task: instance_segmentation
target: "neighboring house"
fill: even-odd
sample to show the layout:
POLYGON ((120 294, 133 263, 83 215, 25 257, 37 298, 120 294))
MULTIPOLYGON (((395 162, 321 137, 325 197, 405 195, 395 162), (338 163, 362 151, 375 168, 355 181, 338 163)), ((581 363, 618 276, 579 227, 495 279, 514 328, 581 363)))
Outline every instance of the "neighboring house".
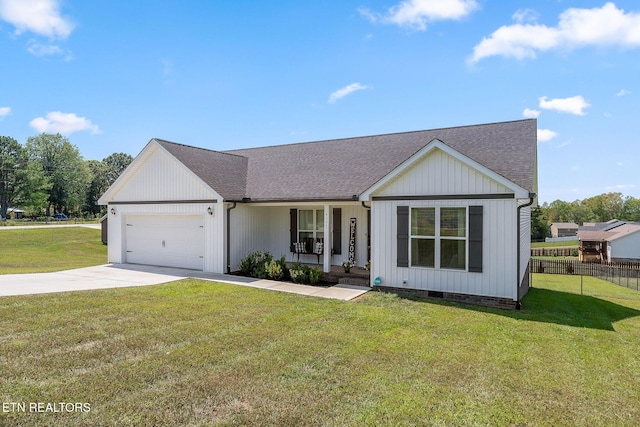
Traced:
MULTIPOLYGON (((515 307, 528 289, 528 263, 530 251, 530 205, 535 202, 537 188, 536 119, 226 151, 220 152, 152 139, 98 202, 109 210, 108 258, 111 263, 133 263, 180 267, 219 273, 237 270, 241 259, 253 251, 266 251, 293 261, 296 247, 311 252, 322 242, 320 261, 325 272, 349 257, 360 267, 371 261, 371 285, 386 290, 433 296, 474 303, 515 307)), ((304 262, 319 262, 312 252, 299 258, 304 262)))
POLYGON ((14 208, 8 208, 7 211, 7 217, 13 219, 20 219, 24 218, 24 212, 22 209, 14 208))
POLYGON ((605 223, 585 223, 579 230, 578 234, 579 244, 579 260, 585 262, 640 262, 640 223, 628 223, 617 220, 612 220, 605 223))
POLYGON ((577 236, 579 226, 574 223, 554 223, 550 225, 551 236, 552 238, 571 237, 577 236))
POLYGON ((12 219, 23 219, 25 211, 17 208, 8 208, 7 211, 7 216, 12 219))

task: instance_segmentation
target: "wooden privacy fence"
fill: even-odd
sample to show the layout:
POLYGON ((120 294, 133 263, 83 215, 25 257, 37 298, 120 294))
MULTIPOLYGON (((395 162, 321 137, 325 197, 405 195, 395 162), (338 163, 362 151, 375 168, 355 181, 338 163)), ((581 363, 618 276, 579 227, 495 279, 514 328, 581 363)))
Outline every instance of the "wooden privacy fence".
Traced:
POLYGON ((577 252, 577 248, 531 248, 531 257, 538 257, 542 256, 546 257, 553 256, 567 257, 572 256, 577 256, 577 254, 573 254, 574 251, 577 252))
POLYGON ((618 285, 633 289, 640 290, 640 263, 615 263, 607 264, 585 263, 573 260, 552 260, 530 259, 531 271, 535 273, 556 274, 581 275, 594 277, 605 280, 618 285))

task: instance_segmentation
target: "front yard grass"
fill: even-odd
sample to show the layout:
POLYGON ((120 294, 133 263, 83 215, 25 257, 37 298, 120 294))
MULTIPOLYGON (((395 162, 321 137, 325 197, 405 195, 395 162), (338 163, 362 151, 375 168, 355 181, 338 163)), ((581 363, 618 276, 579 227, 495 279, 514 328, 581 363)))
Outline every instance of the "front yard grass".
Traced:
POLYGON ((8 229, 0 230, 0 238, 2 253, 0 257, 0 274, 47 272, 64 270, 99 265, 107 263, 107 247, 101 243, 101 230, 79 227, 66 227, 62 228, 20 229, 8 229))
POLYGON ((590 296, 579 295, 579 281, 570 276, 534 275, 534 288, 526 295, 523 311, 506 311, 451 304, 435 300, 415 300, 373 292, 354 302, 328 300, 196 280, 187 280, 151 287, 0 298, 0 399, 3 403, 24 402, 28 411, 0 412, 0 424, 33 425, 261 426, 461 425, 640 426, 640 294, 591 278, 583 278, 590 296), (90 404, 90 412, 29 413, 29 402, 74 402, 90 404))
POLYGON ((576 240, 567 241, 547 242, 532 242, 531 245, 532 248, 557 248, 574 247, 577 249, 579 245, 579 242, 576 237, 576 240))

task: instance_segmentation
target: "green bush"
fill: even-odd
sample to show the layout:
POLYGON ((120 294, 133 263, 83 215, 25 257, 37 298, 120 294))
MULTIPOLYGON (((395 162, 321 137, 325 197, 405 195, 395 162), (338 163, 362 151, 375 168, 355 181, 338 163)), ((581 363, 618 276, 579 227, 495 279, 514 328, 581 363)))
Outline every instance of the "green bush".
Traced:
POLYGON ((285 276, 285 272, 280 262, 273 259, 266 263, 265 262, 265 267, 268 278, 274 280, 282 280, 285 276))
POLYGON ((289 276, 289 270, 286 265, 286 261, 284 256, 277 260, 268 252, 263 252, 257 251, 251 253, 241 260, 239 268, 242 274, 251 277, 263 279, 267 278, 275 280, 286 280, 289 276))
POLYGON ((293 282, 298 283, 308 283, 308 267, 304 266, 299 263, 295 263, 289 270, 289 274, 293 282))
POLYGON ((275 260, 270 253, 257 251, 251 253, 241 260, 240 265, 240 271, 243 275, 263 279, 267 278, 273 280, 286 280, 291 279, 294 283, 319 284, 322 273, 319 268, 310 268, 309 266, 298 263, 293 264, 290 268, 287 267, 285 256, 275 260))
POLYGON ((320 280, 321 275, 321 271, 317 268, 310 268, 309 271, 309 281, 312 285, 316 285, 320 280))
POLYGON ((256 251, 251 253, 240 262, 240 272, 243 274, 251 277, 264 279, 268 277, 267 266, 273 259, 272 255, 267 252, 256 251))
POLYGON ((241 260, 239 268, 241 273, 245 275, 250 276, 254 269, 257 263, 258 258, 262 258, 262 254, 259 252, 252 252, 241 260))

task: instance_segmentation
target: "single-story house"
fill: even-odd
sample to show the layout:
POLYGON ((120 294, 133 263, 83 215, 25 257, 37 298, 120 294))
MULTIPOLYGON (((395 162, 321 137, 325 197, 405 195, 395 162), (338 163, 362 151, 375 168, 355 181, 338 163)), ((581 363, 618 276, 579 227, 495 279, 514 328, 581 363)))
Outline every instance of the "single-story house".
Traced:
POLYGON ((578 224, 572 223, 552 223, 550 227, 551 236, 552 238, 569 237, 573 237, 577 236, 578 228, 579 228, 578 224))
POLYGON ((528 264, 530 251, 530 207, 537 199, 537 121, 533 119, 505 122, 216 152, 153 138, 98 202, 109 211, 108 260, 113 263, 132 263, 179 267, 218 273, 236 271, 241 260, 252 251, 267 251, 278 257, 284 255, 290 262, 301 251, 301 262, 320 262, 325 273, 348 258, 361 267, 371 262, 371 285, 380 289, 490 305, 516 307, 529 286, 528 264))
POLYGON ((24 216, 25 211, 21 209, 17 208, 8 208, 7 211, 7 217, 11 218, 12 219, 22 219, 24 216))
POLYGON ((605 223, 590 223, 581 227, 578 233, 579 245, 579 260, 585 262, 629 262, 640 263, 640 223, 629 223, 617 220, 613 220, 605 223))

